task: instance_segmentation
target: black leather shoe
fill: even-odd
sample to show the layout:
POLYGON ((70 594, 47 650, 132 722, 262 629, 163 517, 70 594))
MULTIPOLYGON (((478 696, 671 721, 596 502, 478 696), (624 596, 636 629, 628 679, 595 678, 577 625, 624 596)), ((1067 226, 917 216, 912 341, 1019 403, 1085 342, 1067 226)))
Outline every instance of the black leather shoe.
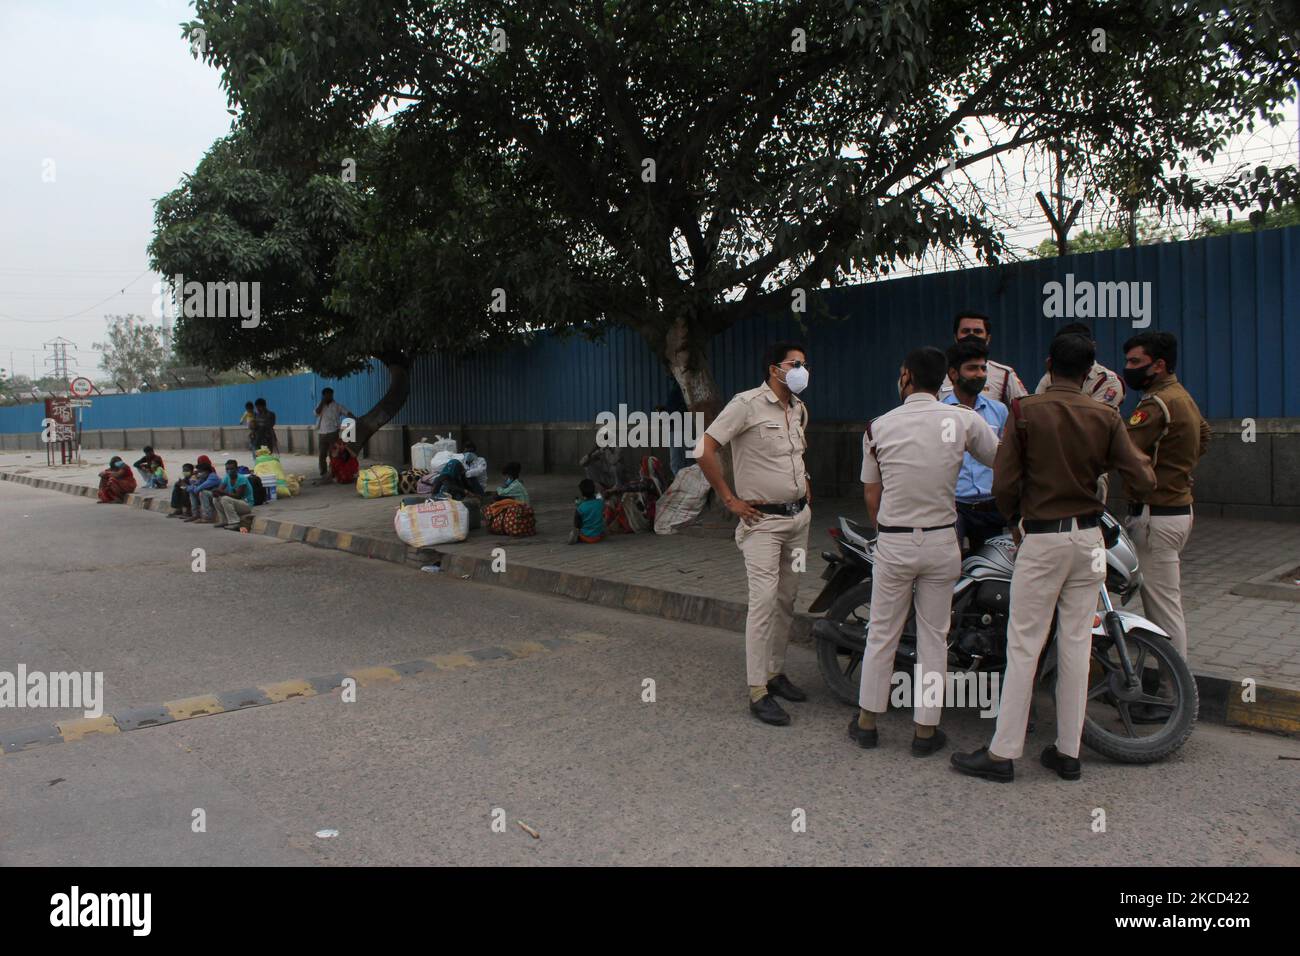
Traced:
POLYGON ((1054 745, 1050 745, 1042 751, 1040 760, 1043 766, 1057 773, 1061 779, 1072 781, 1081 779, 1081 764, 1078 758, 1074 758, 1061 754, 1054 745))
POLYGON ((767 682, 767 689, 770 695, 774 695, 795 702, 802 702, 807 700, 807 694, 798 688, 783 674, 779 674, 767 682))
POLYGON ((1134 723, 1147 725, 1166 723, 1172 715, 1173 709, 1170 705, 1135 703, 1130 705, 1129 710, 1130 716, 1134 723))
POLYGON ((1014 778, 1013 760, 994 761, 989 755, 987 746, 972 753, 954 753, 949 760, 955 769, 964 774, 998 782, 1011 782, 1014 778))
POLYGON ((947 742, 946 734, 940 729, 936 728, 934 734, 928 738, 922 738, 914 736, 911 746, 912 756, 923 757, 932 755, 944 747, 947 742))
POLYGON ((878 743, 878 736, 877 729, 864 729, 859 726, 856 715, 851 721, 848 731, 850 739, 854 741, 863 749, 871 749, 876 747, 878 743))
POLYGON ((756 701, 750 701, 750 710, 757 718, 765 723, 777 726, 789 725, 791 721, 789 716, 776 701, 770 693, 756 701))

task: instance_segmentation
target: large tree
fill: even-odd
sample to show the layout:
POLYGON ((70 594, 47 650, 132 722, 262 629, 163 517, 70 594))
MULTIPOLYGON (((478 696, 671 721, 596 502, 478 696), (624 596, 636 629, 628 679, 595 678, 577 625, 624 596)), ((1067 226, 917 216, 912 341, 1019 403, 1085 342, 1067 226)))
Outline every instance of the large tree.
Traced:
POLYGON ((389 171, 398 180, 419 181, 423 153, 451 141, 460 155, 498 164, 525 179, 574 244, 568 267, 539 277, 544 288, 586 288, 593 318, 624 324, 640 332, 677 378, 693 408, 711 410, 721 402, 707 364, 710 339, 733 323, 764 308, 799 308, 802 293, 855 276, 879 274, 932 248, 968 250, 990 262, 1005 251, 998 226, 986 212, 985 180, 961 171, 1010 152, 1049 143, 1116 161, 1111 168, 1142 170, 1142 199, 1187 208, 1295 194, 1295 170, 1203 184, 1177 166, 1186 154, 1213 158, 1233 133, 1256 121, 1272 122, 1298 68, 1296 14, 1268 0, 1145 0, 1042 3, 1010 0, 587 0, 560 4, 549 0, 276 0, 198 0, 190 34, 202 37, 204 59, 219 67, 239 124, 289 156, 318 139, 333 140, 371 121, 378 110, 397 110, 405 164, 389 171))
POLYGON ((176 346, 181 356, 214 369, 245 368, 274 374, 308 367, 326 376, 345 376, 378 359, 389 372, 389 387, 376 406, 359 418, 356 443, 361 445, 400 410, 409 392, 409 368, 415 355, 436 349, 463 350, 513 343, 548 309, 563 315, 563 304, 530 300, 526 290, 540 286, 534 276, 567 246, 543 219, 521 220, 532 212, 526 199, 503 205, 489 180, 471 174, 445 150, 426 150, 421 175, 395 180, 391 171, 418 166, 399 155, 407 145, 394 128, 374 123, 331 142, 272 158, 246 129, 218 141, 180 187, 156 203, 156 232, 149 248, 152 266, 167 277, 203 283, 257 282, 260 308, 255 322, 239 316, 177 315, 176 346), (489 306, 497 289, 513 308, 492 311, 489 306), (497 252, 509 238, 516 243, 504 254, 497 252))

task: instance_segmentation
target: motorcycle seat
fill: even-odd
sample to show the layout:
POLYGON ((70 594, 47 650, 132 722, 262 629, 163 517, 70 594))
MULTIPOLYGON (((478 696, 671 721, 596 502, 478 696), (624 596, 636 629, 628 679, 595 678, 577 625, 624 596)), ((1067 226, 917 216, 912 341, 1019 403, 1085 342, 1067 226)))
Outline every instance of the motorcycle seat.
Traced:
POLYGON ((868 528, 847 518, 841 518, 841 531, 848 540, 865 549, 875 540, 877 532, 875 528, 868 528))

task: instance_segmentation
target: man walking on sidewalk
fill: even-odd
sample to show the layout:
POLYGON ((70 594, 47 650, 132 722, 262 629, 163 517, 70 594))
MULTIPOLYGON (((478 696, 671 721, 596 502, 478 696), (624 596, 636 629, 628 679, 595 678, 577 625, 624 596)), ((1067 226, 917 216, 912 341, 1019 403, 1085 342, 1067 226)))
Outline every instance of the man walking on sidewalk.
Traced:
POLYGON ((803 347, 784 341, 770 348, 765 369, 767 380, 761 387, 736 394, 702 436, 699 466, 726 508, 740 519, 735 536, 746 563, 749 591, 746 639, 747 674, 751 712, 762 722, 774 725, 789 725, 791 719, 773 695, 797 702, 807 698, 782 672, 799 578, 794 563, 806 554, 810 513, 810 489, 804 463, 805 434, 808 418, 806 406, 795 396, 807 386, 809 376, 803 347), (732 451, 735 493, 727 484, 717 452, 728 443, 732 451))
POLYGON ((1080 335, 1061 335, 1051 342, 1049 364, 1053 383, 1045 393, 1012 402, 1011 419, 996 459, 993 491, 1001 512, 1009 516, 1018 550, 1012 577, 1006 663, 994 737, 990 745, 971 753, 953 753, 952 766, 965 774, 1006 783, 1014 778, 1013 760, 1021 757, 1038 662, 1055 615, 1057 666, 1056 686, 1057 742, 1043 751, 1040 762, 1066 780, 1080 778, 1079 750, 1087 695, 1092 622, 1105 572, 1105 548, 1099 520, 1103 506, 1096 496, 1097 476, 1115 466, 1131 486, 1147 492, 1156 483, 1149 459, 1132 445, 1117 410, 1082 394, 1081 386, 1096 356, 1090 340, 1080 335))
POLYGON ((915 603, 919 674, 912 687, 916 731, 910 748, 914 756, 928 756, 942 748, 947 738, 938 726, 943 706, 923 706, 923 689, 935 680, 943 687, 947 670, 947 644, 953 587, 961 572, 961 554, 956 530, 955 488, 967 452, 985 466, 993 465, 999 441, 990 424, 969 406, 940 403, 936 397, 949 369, 949 357, 935 347, 923 347, 906 355, 897 389, 903 404, 870 422, 864 436, 864 457, 861 475, 869 518, 878 528, 867 641, 862 663, 859 715, 849 724, 849 736, 863 749, 877 746, 877 717, 887 710, 896 652, 908 615, 915 603))
MULTIPOLYGON (((1211 432, 1196 404, 1174 374, 1178 348, 1175 336, 1166 332, 1144 332, 1123 344, 1126 355, 1125 380, 1143 396, 1127 423, 1128 434, 1136 447, 1151 457, 1156 475, 1156 488, 1145 493, 1135 488, 1128 488, 1129 512, 1125 525, 1134 542, 1143 576, 1141 593, 1147 617, 1170 635, 1174 647, 1185 660, 1188 651, 1185 618, 1181 602, 1180 559, 1193 525, 1192 471, 1207 450, 1211 432)), ((1159 723, 1168 718, 1168 706, 1137 704, 1130 709, 1138 723, 1159 723)))

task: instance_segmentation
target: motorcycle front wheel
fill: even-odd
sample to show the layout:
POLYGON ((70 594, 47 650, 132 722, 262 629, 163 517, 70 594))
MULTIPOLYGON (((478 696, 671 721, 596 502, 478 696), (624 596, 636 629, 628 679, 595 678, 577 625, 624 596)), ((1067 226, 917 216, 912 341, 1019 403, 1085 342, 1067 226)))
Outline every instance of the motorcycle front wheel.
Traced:
MULTIPOLYGON (((1159 761, 1180 749, 1190 735, 1198 716, 1199 698, 1194 675, 1168 639, 1141 629, 1134 629, 1124 635, 1129 657, 1136 671, 1144 676, 1141 687, 1130 690, 1124 684, 1123 673, 1115 647, 1108 639, 1095 639, 1091 653, 1082 743, 1092 750, 1121 763, 1144 764, 1159 761), (1164 720, 1141 722, 1139 714, 1148 704, 1163 708, 1164 720)), ((1051 664, 1055 664, 1055 643, 1051 664)))

